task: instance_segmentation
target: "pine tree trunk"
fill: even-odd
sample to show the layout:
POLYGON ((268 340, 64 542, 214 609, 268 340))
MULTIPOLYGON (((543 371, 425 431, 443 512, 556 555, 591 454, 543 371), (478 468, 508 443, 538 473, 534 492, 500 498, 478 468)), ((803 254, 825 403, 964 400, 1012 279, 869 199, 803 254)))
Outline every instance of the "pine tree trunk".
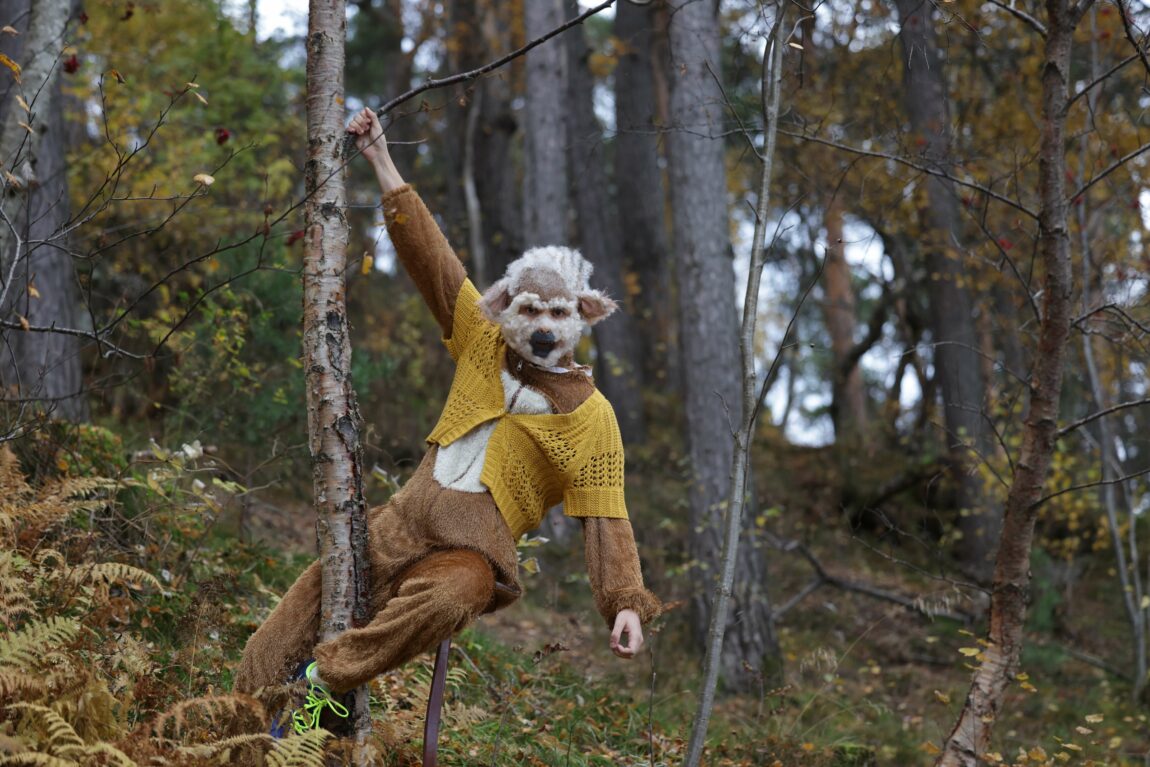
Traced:
MULTIPOLYGON (((571 108, 567 110, 571 173, 577 181, 573 184, 581 250, 595 268, 592 278, 596 286, 624 305, 624 310, 593 328, 598 354, 596 378, 615 411, 624 440, 629 446, 645 442, 645 427, 641 391, 641 345, 634 316, 627 306, 627 294, 622 270, 623 239, 616 207, 613 203, 603 155, 604 137, 593 110, 593 84, 588 62, 589 52, 582 27, 566 33, 571 108)), ((577 1, 567 0, 568 15, 575 17, 580 11, 577 1)))
MULTIPOLYGON (((60 100, 59 55, 65 44, 65 30, 74 3, 70 0, 6 0, 0 4, 0 17, 18 29, 19 35, 2 35, 2 51, 23 68, 18 83, 9 69, 0 69, 5 90, 0 99, 0 162, 5 170, 24 181, 16 188, 4 179, 3 209, 5 221, 0 228, 0 318, 10 322, 26 321, 30 326, 76 328, 81 317, 80 297, 64 227, 70 216, 65 157, 66 135, 60 100), (18 103, 18 94, 32 108, 29 113, 18 103), (23 121, 32 128, 31 132, 20 125, 23 121)), ((5 329, 0 332, 0 389, 3 399, 33 405, 55 417, 75 421, 87 420, 88 412, 83 385, 79 338, 58 334, 5 329)))
MULTIPOLYGON (((956 523, 962 535, 956 553, 965 570, 973 577, 986 581, 992 569, 995 543, 1002 523, 1000 512, 987 506, 977 475, 966 468, 980 455, 988 455, 992 446, 983 418, 986 404, 986 383, 981 373, 979 338, 975 321, 975 299, 969 287, 971 264, 963 262, 962 216, 953 184, 936 176, 927 176, 921 181, 926 186, 928 203, 922 213, 929 234, 924 241, 935 371, 943 401, 945 437, 959 491, 960 514, 956 523)), ((900 22, 899 36, 904 56, 904 103, 912 129, 924 148, 922 159, 933 167, 950 170, 952 136, 948 94, 944 78, 944 62, 932 25, 931 4, 916 0, 895 0, 900 22)))
POLYGON ((615 113, 616 125, 614 174, 622 236, 622 251, 639 289, 632 301, 641 339, 643 377, 648 384, 657 383, 661 389, 677 389, 679 385, 674 300, 665 213, 666 196, 659 161, 659 125, 655 73, 666 66, 660 54, 665 54, 667 45, 658 43, 655 27, 656 4, 644 6, 624 2, 617 4, 614 31, 620 46, 615 74, 615 113))
MULTIPOLYGON (((563 45, 541 45, 526 55, 525 155, 524 182, 525 245, 529 247, 566 244, 569 205, 567 163, 566 104, 566 59, 563 45)), ((528 0, 524 5, 526 36, 530 41, 561 25, 564 20, 561 0, 528 0)))
MULTIPOLYGON (((342 154, 345 116, 343 94, 346 25, 344 0, 310 0, 307 46, 307 107, 308 157, 305 174, 304 318, 303 347, 307 394, 309 442, 312 458, 319 552, 323 566, 320 641, 328 641, 352 626, 365 622, 369 580, 365 506, 362 490, 361 420, 351 379, 351 350, 346 310, 344 277, 348 236, 342 154)), ((361 745, 370 731, 366 687, 355 691, 355 732, 361 745)))
POLYGON ((833 362, 832 394, 832 412, 836 435, 836 443, 850 450, 858 447, 858 439, 867 427, 867 399, 860 368, 857 364, 847 365, 848 358, 854 348, 857 325, 857 310, 850 266, 845 257, 843 238, 843 211, 841 202, 835 197, 828 202, 824 215, 827 238, 826 256, 823 268, 824 318, 830 339, 833 362))
POLYGON ((1042 71, 1042 113, 1039 161, 1039 258, 1045 271, 1037 349, 1029 396, 1029 409, 1024 426, 1022 450, 1006 502, 1003 526, 995 565, 988 637, 961 714, 937 763, 942 767, 976 767, 989 748, 992 729, 1000 714, 1006 693, 1017 670, 1023 642, 1023 628, 1030 588, 1030 556, 1035 524, 1056 441, 1065 358, 1071 326, 1072 279, 1066 191, 1065 131, 1073 33, 1081 13, 1070 10, 1068 0, 1047 0, 1045 62, 1042 71))
MULTIPOLYGON (((669 146, 674 249, 679 298, 681 364, 691 476, 690 486, 689 549, 698 590, 691 599, 692 622, 698 647, 706 648, 723 543, 723 521, 730 504, 730 483, 733 467, 731 443, 742 416, 734 274, 728 236, 727 195, 724 160, 722 94, 716 78, 721 71, 718 19, 713 4, 684 0, 670 2, 671 81, 669 146)), ((734 690, 758 686, 755 674, 778 665, 766 592, 762 549, 755 545, 753 523, 743 529, 750 538, 741 546, 730 598, 731 610, 721 662, 723 685, 734 690)))

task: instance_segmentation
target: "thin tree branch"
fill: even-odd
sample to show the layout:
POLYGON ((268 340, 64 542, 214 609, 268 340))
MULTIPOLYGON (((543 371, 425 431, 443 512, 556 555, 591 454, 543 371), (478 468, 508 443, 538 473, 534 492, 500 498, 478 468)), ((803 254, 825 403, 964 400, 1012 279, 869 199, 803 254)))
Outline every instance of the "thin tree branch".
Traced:
POLYGON ((104 357, 118 356, 136 360, 146 359, 148 355, 130 352, 108 342, 104 337, 106 330, 96 331, 89 331, 53 326, 41 326, 31 325, 25 326, 21 323, 4 320, 0 320, 0 328, 17 331, 52 334, 70 336, 92 340, 110 351, 102 353, 104 357))
POLYGON ((1015 8, 1013 4, 1009 4, 1005 3, 1000 0, 991 0, 991 4, 1009 13, 1030 26, 1042 36, 1045 38, 1046 34, 1046 28, 1037 18, 1019 9, 1015 8))
POLYGON ((809 141, 858 155, 895 162, 927 174, 948 180, 957 185, 976 191, 1019 211, 1036 220, 1038 214, 1019 202, 1003 195, 981 184, 964 180, 942 170, 917 163, 909 159, 888 153, 862 149, 838 142, 806 134, 780 129, 780 133, 800 140, 809 141))
POLYGON ((1094 421, 1116 412, 1127 409, 1140 406, 1150 405, 1150 398, 1145 398, 1139 400, 1124 402, 1096 412, 1080 419, 1060 429, 1056 434, 1056 439, 1060 439, 1073 431, 1094 421))
POLYGON ((378 116, 383 117, 397 106, 426 91, 449 86, 457 83, 469 81, 494 70, 521 56, 550 39, 583 22, 614 4, 616 0, 606 0, 547 33, 529 42, 520 48, 476 69, 443 78, 428 80, 416 87, 392 99, 376 110, 378 116))
POLYGON ((1103 82, 1123 68, 1141 57, 1145 60, 1145 54, 1140 51, 1131 55, 1116 64, 1104 73, 1100 75, 1071 96, 1068 106, 1072 105, 1078 99, 1086 95, 1094 88, 1103 82))
POLYGON ((1123 25, 1125 35, 1127 39, 1135 49, 1137 57, 1140 58, 1147 73, 1150 74, 1150 58, 1148 58, 1144 45, 1137 42, 1134 37, 1132 25, 1128 11, 1128 4, 1122 0, 1117 0, 1117 4, 1123 25))
POLYGON ((1092 482, 1069 486, 1049 494, 1035 501, 1031 508, 1038 507, 1053 499, 1063 495, 1081 490, 1102 487, 1108 485, 1121 484, 1134 479, 1150 474, 1150 468, 1146 468, 1123 476, 1105 480, 1100 480, 1092 482))
POLYGON ((1132 160, 1150 150, 1150 143, 1146 143, 1117 160, 1105 169, 1088 181, 1073 194, 1070 198, 1071 200, 1076 199, 1084 194, 1093 186, 1103 180, 1112 173, 1119 169, 1132 160))

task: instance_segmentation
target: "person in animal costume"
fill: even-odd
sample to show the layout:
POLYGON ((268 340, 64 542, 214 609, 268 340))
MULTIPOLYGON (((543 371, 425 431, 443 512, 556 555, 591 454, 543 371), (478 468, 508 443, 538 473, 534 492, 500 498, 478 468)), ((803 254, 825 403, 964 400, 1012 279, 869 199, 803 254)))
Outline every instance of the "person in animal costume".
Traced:
POLYGON ((350 690, 432 648, 486 612, 506 607, 520 596, 516 540, 539 525, 547 509, 562 502, 566 515, 582 519, 587 570, 596 606, 610 628, 610 648, 619 658, 633 658, 643 645, 642 626, 661 613, 661 601, 644 587, 637 551, 624 500, 624 450, 612 407, 594 385, 590 370, 574 363, 572 352, 584 328, 605 319, 617 306, 588 283, 592 267, 577 251, 563 247, 532 248, 509 266, 505 275, 481 296, 417 193, 395 169, 376 113, 366 108, 349 122, 359 150, 371 163, 380 185, 386 225, 399 257, 440 326, 457 370, 442 415, 428 438, 429 449, 414 474, 388 503, 369 511, 372 621, 317 646, 322 572, 318 561, 307 568, 247 643, 236 678, 236 691, 249 692, 284 683, 299 665, 315 657, 309 678, 335 695, 350 690))

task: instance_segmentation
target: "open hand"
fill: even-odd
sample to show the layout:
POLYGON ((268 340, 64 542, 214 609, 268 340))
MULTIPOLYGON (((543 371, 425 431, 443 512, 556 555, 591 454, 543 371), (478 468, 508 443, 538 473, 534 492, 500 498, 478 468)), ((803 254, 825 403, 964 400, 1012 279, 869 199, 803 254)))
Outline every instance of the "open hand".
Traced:
POLYGON ((617 656, 624 659, 631 659, 639 652, 643 645, 644 641, 641 624, 638 614, 632 610, 626 609, 619 612, 616 617, 610 641, 611 650, 617 656), (622 638, 625 633, 627 638, 626 644, 622 643, 622 638))

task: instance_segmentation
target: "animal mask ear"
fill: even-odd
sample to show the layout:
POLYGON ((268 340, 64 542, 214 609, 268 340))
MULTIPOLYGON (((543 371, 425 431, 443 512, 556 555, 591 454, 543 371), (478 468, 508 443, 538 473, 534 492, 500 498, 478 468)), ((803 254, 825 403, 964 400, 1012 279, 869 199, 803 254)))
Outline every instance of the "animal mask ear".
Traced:
POLYGON ((599 291, 593 290, 578 294, 578 307, 580 314, 589 325, 593 325, 607 317, 618 308, 617 303, 599 291))
POLYGON ((500 315, 510 306, 511 300, 508 281, 505 277, 491 285, 483 295, 479 303, 479 307, 484 316, 493 322, 499 322, 500 315))

